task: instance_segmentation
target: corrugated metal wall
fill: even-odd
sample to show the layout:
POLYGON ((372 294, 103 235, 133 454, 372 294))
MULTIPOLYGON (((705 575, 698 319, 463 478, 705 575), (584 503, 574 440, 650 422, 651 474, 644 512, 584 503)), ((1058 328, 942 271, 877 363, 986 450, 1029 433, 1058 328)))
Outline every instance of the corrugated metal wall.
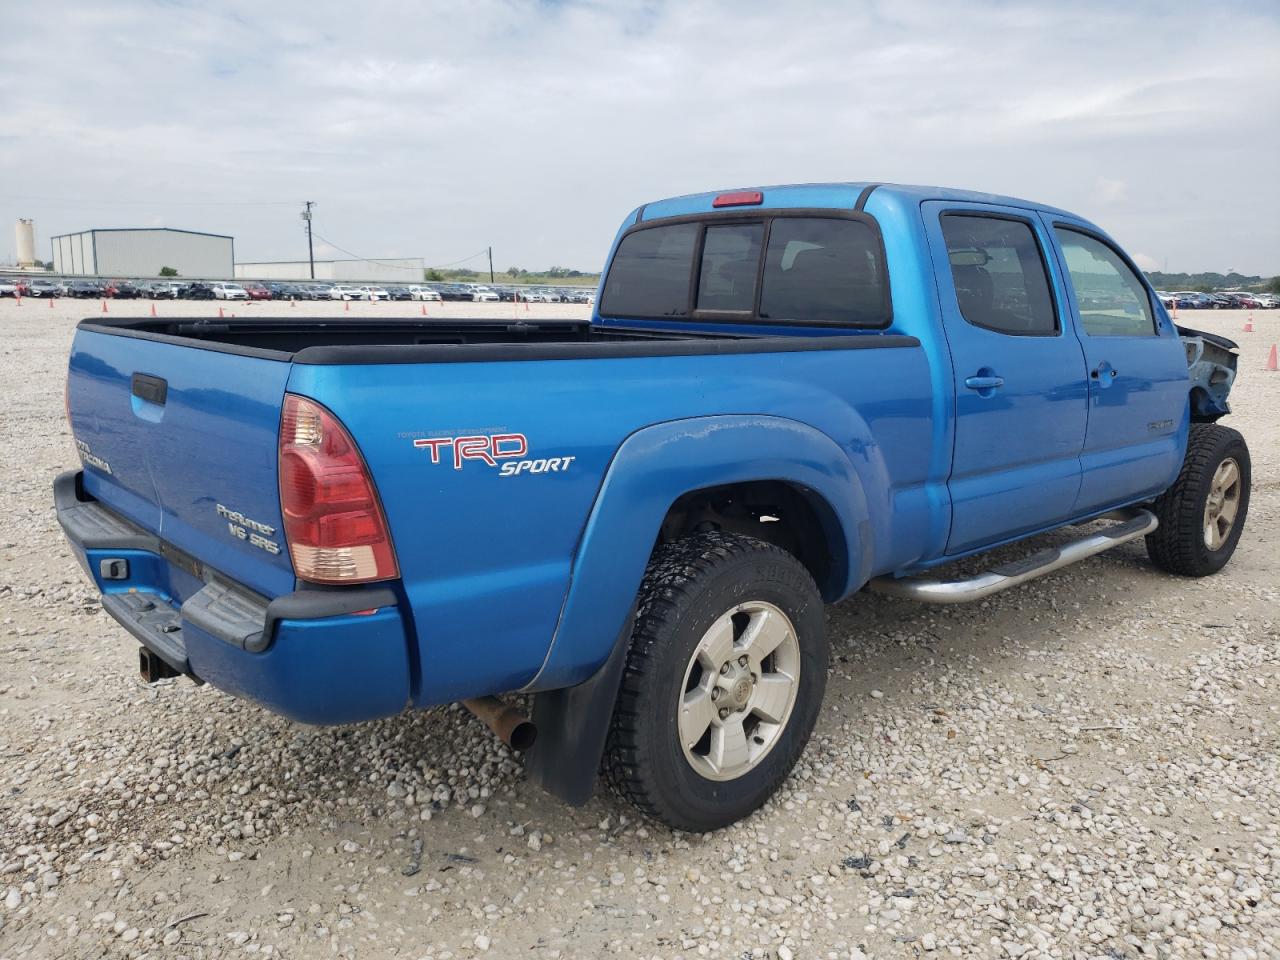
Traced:
POLYGON ((96 253, 96 272, 103 276, 158 276, 161 268, 167 266, 174 268, 181 277, 226 278, 233 276, 233 240, 227 237, 167 230, 93 230, 93 241, 96 253))
POLYGON ((52 237, 52 255, 54 272, 62 274, 95 274, 95 264, 92 231, 52 237))

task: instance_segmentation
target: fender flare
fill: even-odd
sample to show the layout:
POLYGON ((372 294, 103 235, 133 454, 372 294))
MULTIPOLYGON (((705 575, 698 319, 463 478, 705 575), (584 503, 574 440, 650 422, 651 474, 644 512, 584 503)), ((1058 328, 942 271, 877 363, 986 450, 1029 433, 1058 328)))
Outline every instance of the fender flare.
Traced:
POLYGON ((872 567, 874 548, 866 488, 849 455, 827 435, 799 421, 764 415, 720 415, 660 423, 632 433, 619 448, 606 473, 580 539, 561 616, 544 664, 524 691, 537 693, 533 712, 540 736, 526 759, 528 777, 568 803, 583 804, 590 797, 621 678, 637 591, 667 510, 681 496, 692 491, 731 483, 770 480, 788 482, 812 494, 829 541, 839 544, 833 576, 823 593, 828 601, 840 598, 865 582, 872 567))

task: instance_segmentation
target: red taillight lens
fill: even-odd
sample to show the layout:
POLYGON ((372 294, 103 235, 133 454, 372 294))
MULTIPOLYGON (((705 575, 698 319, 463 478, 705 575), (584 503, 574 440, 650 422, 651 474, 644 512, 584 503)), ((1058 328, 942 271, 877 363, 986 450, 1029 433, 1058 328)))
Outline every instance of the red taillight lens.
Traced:
POLYGON ((366 465, 348 433, 332 413, 312 400, 286 393, 281 424, 279 455, 280 494, 285 533, 297 577, 319 583, 358 583, 398 577, 397 561, 384 515, 366 465))
POLYGON ((763 193, 759 191, 737 191, 717 195, 713 201, 713 207, 716 208, 736 206, 759 205, 763 203, 763 193))

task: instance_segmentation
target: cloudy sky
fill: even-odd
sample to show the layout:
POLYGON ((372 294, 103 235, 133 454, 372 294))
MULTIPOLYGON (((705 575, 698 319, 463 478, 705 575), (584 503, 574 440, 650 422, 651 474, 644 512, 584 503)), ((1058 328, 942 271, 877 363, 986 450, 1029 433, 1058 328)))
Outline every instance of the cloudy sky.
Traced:
POLYGON ((1280 4, 1273 0, 1216 3, 1166 2, 752 2, 529 2, 474 0, 392 2, 44 0, 4 7, 0 92, 0 261, 12 257, 11 219, 34 216, 45 256, 50 235, 92 227, 171 226, 233 234, 242 260, 306 258, 300 204, 315 199, 319 254, 334 255, 329 242, 363 257, 416 256, 445 265, 493 244, 497 266, 599 268, 620 217, 640 202, 692 191, 787 182, 851 180, 941 184, 1024 196, 1070 209, 1101 223, 1147 268, 1280 274, 1280 4))

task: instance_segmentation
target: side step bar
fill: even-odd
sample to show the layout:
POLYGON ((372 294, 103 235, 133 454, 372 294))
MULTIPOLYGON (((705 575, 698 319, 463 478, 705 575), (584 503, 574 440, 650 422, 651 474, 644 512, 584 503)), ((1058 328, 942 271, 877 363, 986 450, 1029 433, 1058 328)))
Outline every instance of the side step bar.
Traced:
POLYGON ((1059 547, 1046 548, 1022 559, 1001 565, 967 579, 947 581, 925 577, 896 578, 888 576, 876 577, 868 586, 875 592, 935 604, 956 604, 979 600, 1152 533, 1158 527, 1158 518, 1148 510, 1138 509, 1123 521, 1107 529, 1059 547))

